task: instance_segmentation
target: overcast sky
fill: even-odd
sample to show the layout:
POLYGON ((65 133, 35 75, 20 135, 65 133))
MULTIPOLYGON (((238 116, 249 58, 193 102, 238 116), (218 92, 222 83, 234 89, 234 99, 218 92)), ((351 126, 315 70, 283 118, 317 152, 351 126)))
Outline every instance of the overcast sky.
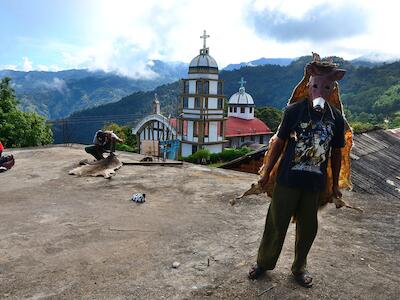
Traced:
POLYGON ((0 0, 0 69, 35 70, 56 70, 76 68, 102 69, 108 71, 116 71, 134 77, 150 77, 154 74, 148 68, 149 59, 189 62, 197 54, 202 45, 200 36, 205 28, 211 37, 206 41, 211 53, 221 68, 228 64, 257 59, 261 57, 296 57, 316 52, 323 56, 335 55, 350 59, 373 53, 379 53, 400 57, 400 44, 397 31, 400 27, 400 4, 396 1, 382 0, 378 1, 356 0, 352 1, 298 0, 277 1, 272 0, 113 0, 0 0))

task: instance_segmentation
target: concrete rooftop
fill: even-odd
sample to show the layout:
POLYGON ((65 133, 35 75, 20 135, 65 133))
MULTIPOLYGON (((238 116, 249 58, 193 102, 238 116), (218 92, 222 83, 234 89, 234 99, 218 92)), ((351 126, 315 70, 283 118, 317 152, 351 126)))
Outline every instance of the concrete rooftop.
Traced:
MULTIPOLYGON (((194 299, 395 299, 400 293, 400 255, 400 204, 398 199, 347 192, 345 196, 348 201, 365 209, 363 214, 347 209, 336 210, 332 204, 320 212, 319 232, 309 257, 309 270, 314 276, 314 288, 305 289, 295 284, 290 275, 294 244, 294 225, 290 226, 284 248, 276 269, 263 279, 252 283, 247 278, 247 272, 255 257, 263 229, 269 201, 262 195, 240 200, 233 208, 228 201, 246 189, 258 178, 254 175, 187 164, 179 167, 145 166, 123 166, 112 179, 76 177, 67 174, 80 159, 87 158, 82 146, 41 148, 12 151, 16 159, 16 167, 0 175, 0 299, 13 299, 194 299), (146 203, 138 204, 129 201, 131 194, 136 192, 146 193, 146 203), (181 263, 178 269, 171 268, 174 261, 181 263), (274 287, 261 295, 270 286, 274 287)), ((139 155, 120 154, 121 159, 138 160, 139 155)))

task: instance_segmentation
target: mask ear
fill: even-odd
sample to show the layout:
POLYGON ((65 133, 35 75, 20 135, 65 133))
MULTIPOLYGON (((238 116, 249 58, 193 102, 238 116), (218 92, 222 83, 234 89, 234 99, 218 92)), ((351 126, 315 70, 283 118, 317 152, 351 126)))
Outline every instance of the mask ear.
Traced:
POLYGON ((337 81, 341 80, 344 76, 346 72, 346 70, 342 69, 337 69, 333 70, 329 76, 329 78, 333 80, 333 81, 337 81))
POLYGON ((306 65, 306 74, 310 76, 317 75, 318 73, 318 71, 315 65, 316 64, 310 63, 306 65))

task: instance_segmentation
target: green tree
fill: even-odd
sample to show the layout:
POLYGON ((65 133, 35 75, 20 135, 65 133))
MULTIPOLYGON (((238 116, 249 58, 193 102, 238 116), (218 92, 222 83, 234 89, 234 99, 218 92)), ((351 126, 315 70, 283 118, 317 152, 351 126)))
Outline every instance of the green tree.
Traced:
POLYGON ((5 146, 6 147, 20 147, 37 146, 52 143, 52 133, 50 127, 45 122, 45 118, 40 116, 36 113, 32 112, 24 112, 18 109, 18 101, 13 90, 10 85, 11 79, 7 77, 0 80, 0 139, 5 146))
POLYGON ((115 123, 107 123, 103 128, 103 130, 111 130, 119 137, 123 140, 123 144, 117 144, 116 146, 117 150, 133 152, 137 152, 137 144, 136 137, 133 133, 132 135, 132 131, 131 127, 127 126, 128 125, 121 126, 115 123))
POLYGON ((260 108, 256 108, 255 111, 255 116, 264 122, 272 131, 276 131, 281 121, 283 113, 282 111, 273 107, 262 107, 260 108))
POLYGON ((392 113, 400 110, 400 84, 395 84, 386 90, 378 99, 375 103, 374 102, 373 108, 379 111, 386 113, 392 113))

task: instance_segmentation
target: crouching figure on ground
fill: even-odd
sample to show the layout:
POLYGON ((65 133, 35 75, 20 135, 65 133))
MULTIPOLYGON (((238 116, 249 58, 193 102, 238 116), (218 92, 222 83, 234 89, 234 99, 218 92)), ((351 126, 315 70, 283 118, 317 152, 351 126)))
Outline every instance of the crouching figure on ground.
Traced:
POLYGON ((118 137, 114 132, 110 131, 106 131, 98 130, 95 134, 93 140, 93 144, 95 145, 87 146, 85 149, 86 152, 92 155, 97 159, 95 160, 100 160, 104 159, 103 153, 107 152, 111 153, 115 152, 116 142, 123 142, 123 140, 118 137))

